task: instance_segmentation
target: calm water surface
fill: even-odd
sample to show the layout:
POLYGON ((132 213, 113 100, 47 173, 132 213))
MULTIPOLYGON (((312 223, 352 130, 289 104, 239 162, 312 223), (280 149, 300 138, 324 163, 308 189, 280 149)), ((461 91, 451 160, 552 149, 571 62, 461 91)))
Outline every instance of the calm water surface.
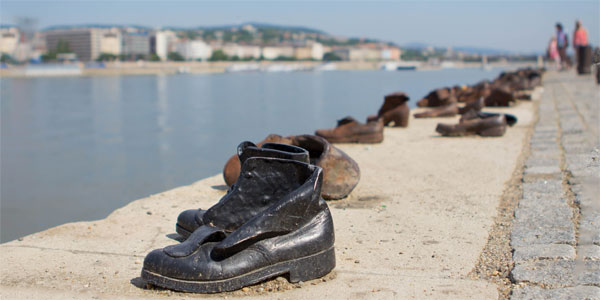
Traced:
POLYGON ((245 140, 259 141, 272 132, 284 135, 313 133, 315 129, 333 127, 337 119, 350 115, 360 120, 377 111, 387 93, 402 90, 410 95, 412 104, 433 88, 458 84, 468 84, 497 76, 500 70, 461 69, 411 72, 352 71, 274 73, 253 73, 194 75, 171 75, 14 79, 1 78, 1 167, 0 238, 2 242, 68 222, 103 218, 111 212, 133 200, 175 187, 188 184, 220 172, 226 159, 235 152, 236 145, 245 140))

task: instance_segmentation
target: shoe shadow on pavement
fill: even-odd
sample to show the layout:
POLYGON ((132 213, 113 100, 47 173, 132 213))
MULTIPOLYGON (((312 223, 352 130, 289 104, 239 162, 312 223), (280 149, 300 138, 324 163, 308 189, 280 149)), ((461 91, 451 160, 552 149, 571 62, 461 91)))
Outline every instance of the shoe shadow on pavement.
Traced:
POLYGON ((226 185, 214 185, 210 187, 213 189, 222 191, 226 191, 230 188, 226 185))
POLYGON ((166 235, 167 238, 174 240, 178 242, 182 242, 186 240, 180 235, 176 233, 171 233, 166 235))
POLYGON ((142 289, 147 289, 147 285, 146 281, 142 279, 142 278, 138 276, 130 280, 130 283, 136 287, 142 289))

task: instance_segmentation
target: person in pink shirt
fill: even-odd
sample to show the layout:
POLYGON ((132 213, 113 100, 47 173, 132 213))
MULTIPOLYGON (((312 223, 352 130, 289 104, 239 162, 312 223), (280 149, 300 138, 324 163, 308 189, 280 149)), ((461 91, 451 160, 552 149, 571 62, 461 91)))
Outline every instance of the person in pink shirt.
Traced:
POLYGON ((580 48, 589 46, 588 45, 587 32, 583 27, 580 20, 577 20, 575 26, 575 30, 573 36, 573 46, 575 54, 576 59, 579 64, 580 56, 580 48))
POLYGON ((587 31, 583 27, 580 20, 576 21, 575 31, 573 37, 573 46, 576 51, 578 47, 588 46, 587 31))
POLYGON ((557 45, 557 37, 553 36, 548 46, 548 48, 547 52, 549 60, 554 61, 555 63, 555 67, 558 69, 562 68, 561 67, 561 62, 559 53, 557 45))

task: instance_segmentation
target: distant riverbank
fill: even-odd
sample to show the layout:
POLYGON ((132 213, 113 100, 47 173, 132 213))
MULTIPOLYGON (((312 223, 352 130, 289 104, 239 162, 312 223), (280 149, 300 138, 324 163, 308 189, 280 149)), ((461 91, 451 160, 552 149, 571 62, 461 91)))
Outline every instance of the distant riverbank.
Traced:
MULTIPOLYGON (((150 62, 141 61, 137 62, 114 62, 90 65, 81 64, 68 64, 69 72, 52 72, 52 68, 47 68, 43 72, 39 71, 38 65, 20 66, 10 66, 4 69, 0 69, 0 77, 40 77, 63 76, 104 76, 127 75, 162 74, 172 74, 189 73, 193 74, 204 73, 222 73, 232 71, 267 71, 272 72, 318 70, 379 70, 386 64, 394 64, 415 66, 420 70, 427 70, 447 68, 481 68, 482 64, 478 62, 473 63, 461 62, 446 63, 441 65, 431 65, 419 62, 361 62, 347 61, 326 63, 318 61, 292 61, 288 62, 276 61, 246 62, 233 62, 229 61, 215 62, 202 62, 198 61, 184 62, 150 62)), ((530 63, 489 63, 486 68, 509 67, 521 67, 534 64, 530 63)), ((40 68, 44 66, 39 64, 40 68)))

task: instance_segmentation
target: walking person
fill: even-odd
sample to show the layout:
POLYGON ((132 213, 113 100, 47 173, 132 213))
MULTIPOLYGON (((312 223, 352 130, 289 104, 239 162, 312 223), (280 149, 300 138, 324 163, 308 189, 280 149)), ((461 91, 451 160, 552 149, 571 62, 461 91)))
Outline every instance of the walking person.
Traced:
POLYGON ((568 42, 568 37, 563 30, 563 27, 561 23, 557 23, 556 26, 557 34, 556 32, 557 45, 560 57, 561 63, 561 68, 563 69, 567 69, 571 66, 570 65, 569 59, 566 52, 568 46, 569 40, 568 42))
POLYGON ((554 62, 554 66, 555 66, 557 70, 560 69, 561 65, 561 61, 557 45, 557 40, 556 36, 553 36, 548 46, 547 52, 547 56, 549 60, 549 61, 554 62))
POLYGON ((580 20, 577 20, 575 26, 575 30, 573 34, 573 47, 575 52, 575 56, 577 64, 577 72, 580 74, 585 74, 590 73, 591 59, 591 49, 588 44, 587 32, 582 25, 580 20))

